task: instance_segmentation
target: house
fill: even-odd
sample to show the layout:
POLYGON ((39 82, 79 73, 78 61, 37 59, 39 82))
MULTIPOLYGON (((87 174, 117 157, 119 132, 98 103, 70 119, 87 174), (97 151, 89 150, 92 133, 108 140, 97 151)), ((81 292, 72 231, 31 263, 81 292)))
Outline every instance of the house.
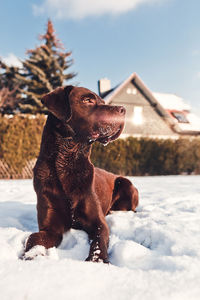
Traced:
POLYGON ((110 80, 106 79, 102 79, 98 81, 99 95, 105 100, 106 104, 115 105, 123 105, 126 109, 126 118, 125 127, 121 136, 123 138, 130 136, 139 137, 162 138, 169 138, 176 139, 182 136, 200 136, 200 118, 193 114, 189 105, 185 103, 183 99, 177 96, 172 94, 152 93, 143 82, 136 73, 133 73, 124 81, 115 88, 111 88, 110 80))

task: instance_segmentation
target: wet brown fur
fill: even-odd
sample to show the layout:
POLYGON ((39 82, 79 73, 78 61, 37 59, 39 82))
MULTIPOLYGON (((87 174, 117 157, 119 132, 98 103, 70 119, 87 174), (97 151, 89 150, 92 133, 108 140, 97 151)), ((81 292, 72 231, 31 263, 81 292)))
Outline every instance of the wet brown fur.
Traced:
POLYGON ((97 95, 88 89, 70 86, 57 89, 43 97, 42 101, 50 111, 46 124, 44 128, 40 152, 34 171, 34 186, 37 196, 37 207, 39 232, 31 234, 26 244, 25 253, 33 247, 37 245, 42 245, 46 248, 57 246, 61 243, 63 234, 72 228, 85 230, 88 234, 91 244, 89 254, 87 260, 108 262, 108 256, 107 251, 109 239, 109 231, 105 216, 113 210, 130 210, 134 211, 138 203, 138 194, 137 190, 128 179, 105 171, 94 167, 90 160, 91 145, 95 140, 105 144, 117 138, 123 129, 124 123, 125 109, 120 106, 113 106, 105 105, 104 101, 97 95))

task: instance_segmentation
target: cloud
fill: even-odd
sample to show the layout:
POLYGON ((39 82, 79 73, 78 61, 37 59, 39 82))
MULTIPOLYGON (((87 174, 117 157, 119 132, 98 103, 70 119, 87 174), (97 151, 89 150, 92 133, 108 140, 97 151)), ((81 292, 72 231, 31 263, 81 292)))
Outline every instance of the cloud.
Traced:
POLYGON ((59 19, 82 19, 91 16, 99 16, 107 14, 108 15, 119 15, 126 12, 133 10, 138 6, 142 4, 146 4, 161 3, 167 0, 43 0, 43 3, 40 5, 33 5, 33 11, 35 15, 48 14, 55 17, 59 19))
POLYGON ((20 67, 18 68, 22 67, 22 63, 21 62, 13 53, 9 53, 8 56, 4 57, 2 57, 2 61, 9 66, 11 66, 20 67))

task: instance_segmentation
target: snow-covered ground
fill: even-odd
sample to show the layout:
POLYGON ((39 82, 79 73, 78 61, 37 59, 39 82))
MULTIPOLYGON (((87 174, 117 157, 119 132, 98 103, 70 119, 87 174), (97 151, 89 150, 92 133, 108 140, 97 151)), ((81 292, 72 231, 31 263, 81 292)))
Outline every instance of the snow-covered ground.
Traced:
POLYGON ((32 261, 23 261, 19 259, 27 236, 32 232, 37 230, 36 211, 36 197, 30 180, 10 181, 0 181, 0 300, 49 300, 53 299, 60 300, 74 300, 78 299, 87 300, 93 299, 98 300, 132 300, 137 299, 144 300, 168 299, 185 300, 200 299, 200 176, 163 176, 159 177, 141 177, 131 178, 140 191, 140 205, 136 214, 129 212, 116 212, 106 218, 110 228, 110 244, 109 251, 110 265, 99 263, 84 262, 89 250, 86 232, 72 230, 66 234, 60 247, 49 249, 47 256, 39 257, 32 261))

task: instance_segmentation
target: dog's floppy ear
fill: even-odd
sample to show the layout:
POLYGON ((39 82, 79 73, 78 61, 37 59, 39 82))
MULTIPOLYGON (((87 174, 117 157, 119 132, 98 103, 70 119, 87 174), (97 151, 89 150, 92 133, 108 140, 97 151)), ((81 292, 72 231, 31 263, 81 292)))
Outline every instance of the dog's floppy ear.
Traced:
POLYGON ((49 111, 53 114, 60 120, 65 122, 69 120, 71 116, 71 111, 69 101, 69 95, 71 91, 73 88, 74 87, 70 85, 70 86, 56 88, 56 89, 42 97, 41 102, 47 107, 49 111))

